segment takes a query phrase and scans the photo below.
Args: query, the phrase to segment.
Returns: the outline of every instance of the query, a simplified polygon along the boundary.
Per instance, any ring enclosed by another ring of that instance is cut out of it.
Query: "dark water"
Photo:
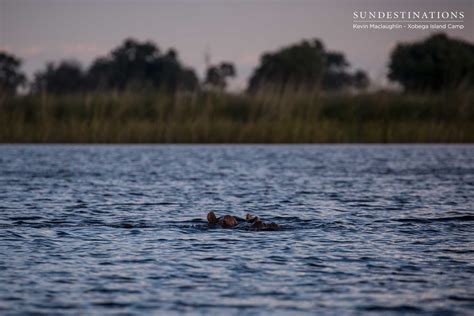
[[[0,314],[97,314],[195,314],[256,315],[404,313],[474,314],[474,146],[29,146],[9,145],[0,147]],[[205,217],[209,209],[221,214],[231,213],[242,216],[248,211],[283,226],[279,231],[256,232],[238,229],[207,229]]]

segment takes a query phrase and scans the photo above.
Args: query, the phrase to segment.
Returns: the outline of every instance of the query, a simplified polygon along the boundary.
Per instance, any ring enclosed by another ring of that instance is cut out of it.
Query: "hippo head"
[[[225,215],[222,220],[222,227],[226,228],[230,228],[235,226],[237,225],[237,221],[236,220],[233,216],[227,215]]]

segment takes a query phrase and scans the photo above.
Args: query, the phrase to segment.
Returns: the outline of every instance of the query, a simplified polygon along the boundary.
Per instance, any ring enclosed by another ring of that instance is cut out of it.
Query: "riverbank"
[[[349,94],[318,94],[288,93],[284,95],[265,93],[255,96],[212,93],[179,94],[171,95],[160,93],[139,93],[125,92],[59,96],[47,95],[38,96],[4,97],[0,99],[0,142],[5,143],[357,143],[474,143],[474,105],[472,92],[450,93],[439,95],[415,95],[380,92],[355,95]]]

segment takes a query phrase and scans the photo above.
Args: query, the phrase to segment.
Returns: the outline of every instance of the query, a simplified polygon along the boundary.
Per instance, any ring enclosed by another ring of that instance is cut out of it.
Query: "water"
[[[66,314],[106,315],[111,314],[175,314],[230,315],[361,314],[372,313],[474,314],[474,146],[421,145],[409,146],[125,146],[61,146],[3,145],[0,150],[0,313],[4,315],[27,314],[61,315]],[[283,225],[279,231],[254,232],[241,229],[208,229],[204,218],[211,209],[219,215],[230,214],[242,216],[249,212]]]

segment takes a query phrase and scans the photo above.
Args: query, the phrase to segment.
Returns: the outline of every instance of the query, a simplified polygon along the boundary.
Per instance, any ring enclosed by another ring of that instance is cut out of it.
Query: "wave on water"
[[[67,146],[8,145],[1,148],[0,185],[0,315],[110,314],[145,315],[154,314],[249,315],[418,314],[472,314],[474,274],[473,249],[474,223],[473,201],[474,183],[474,146],[364,146],[211,146]],[[247,223],[228,230],[209,226],[205,216],[210,209],[217,213],[241,216],[248,212],[259,216],[263,222],[281,225],[276,231],[256,232]]]
[[[447,222],[469,222],[474,221],[474,215],[464,215],[462,216],[452,216],[446,217],[424,218],[405,218],[395,219],[395,221],[406,223],[426,223]]]

